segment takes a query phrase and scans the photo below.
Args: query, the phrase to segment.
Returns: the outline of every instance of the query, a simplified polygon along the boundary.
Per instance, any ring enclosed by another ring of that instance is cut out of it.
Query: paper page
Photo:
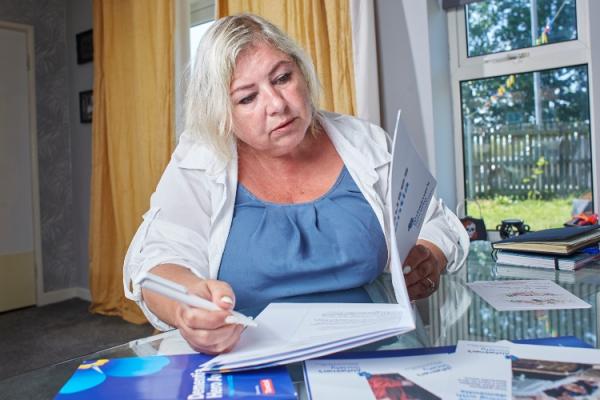
[[[399,304],[404,304],[409,302],[402,270],[402,265],[411,248],[416,244],[430,202],[437,183],[429,171],[427,166],[420,157],[401,121],[401,110],[398,110],[392,149],[392,156],[388,205],[390,218],[391,242],[396,243],[396,247],[392,246],[390,268],[396,300]]]
[[[487,342],[471,341],[459,340],[456,347],[455,353],[459,355],[478,354],[490,354],[504,356],[509,356],[511,351],[511,342],[506,341],[496,342]]]
[[[466,283],[469,287],[493,307],[499,311],[524,310],[578,309],[579,308],[588,308],[592,306],[580,299],[565,289],[553,282],[548,280],[500,280],[498,281],[481,281]]]
[[[510,362],[506,357],[486,354],[470,354],[458,355],[445,353],[439,354],[405,357],[390,357],[338,360],[333,359],[323,360],[310,360],[305,363],[307,386],[313,400],[340,398],[349,400],[406,398],[411,399],[510,399]]]
[[[390,179],[392,225],[396,238],[399,259],[403,263],[411,248],[415,245],[424,220],[425,215],[434,192],[437,182],[429,171],[427,165],[423,162],[401,122],[401,114],[399,110],[397,118],[393,143],[391,181]]]
[[[317,353],[321,355],[337,351],[346,343],[353,347],[405,332],[414,328],[412,317],[405,307],[397,304],[313,303],[272,303],[257,317],[258,327],[245,330],[237,346],[229,353],[218,356],[205,365],[206,368],[217,365],[252,365]]]

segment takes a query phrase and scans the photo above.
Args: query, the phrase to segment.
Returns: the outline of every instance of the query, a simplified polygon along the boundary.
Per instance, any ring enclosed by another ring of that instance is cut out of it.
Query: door
[[[0,210],[0,312],[36,304],[36,248],[38,248],[36,240],[37,226],[34,216],[37,212],[37,204],[34,200],[34,181],[37,186],[37,169],[32,168],[38,162],[31,157],[35,148],[35,131],[34,104],[33,77],[28,67],[28,59],[31,60],[32,28],[25,26],[0,22]]]

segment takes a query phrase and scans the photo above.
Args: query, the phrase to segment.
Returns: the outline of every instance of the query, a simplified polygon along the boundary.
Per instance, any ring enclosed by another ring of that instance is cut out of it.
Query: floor
[[[5,379],[68,359],[81,356],[152,334],[155,329],[148,324],[142,325],[131,324],[117,317],[111,317],[93,314],[88,311],[90,303],[80,299],[73,299],[40,307],[33,307],[0,314],[0,375],[0,382]]]

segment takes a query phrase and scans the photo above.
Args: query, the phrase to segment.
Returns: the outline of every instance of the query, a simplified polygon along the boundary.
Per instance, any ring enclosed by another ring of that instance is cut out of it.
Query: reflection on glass
[[[577,39],[577,28],[575,0],[489,0],[475,3],[465,6],[465,11],[467,31],[467,44],[468,56],[472,57],[553,43]]]
[[[534,230],[560,226],[570,218],[574,206],[592,205],[592,173],[588,81],[587,65],[582,65],[520,74],[516,74],[461,82],[461,94],[465,180],[465,198],[478,203],[466,208],[477,216],[480,207],[483,218],[492,228],[504,218],[522,218]]]

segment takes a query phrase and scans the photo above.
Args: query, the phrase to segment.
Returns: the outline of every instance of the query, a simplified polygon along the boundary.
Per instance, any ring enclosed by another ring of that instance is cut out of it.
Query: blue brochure
[[[199,371],[199,366],[213,357],[201,354],[157,356],[105,359],[86,361],[80,365],[74,374],[61,389],[55,398],[60,400],[75,399],[128,399],[132,400],[185,399],[189,400],[206,399],[297,399],[295,389],[286,368],[280,367],[237,373],[203,373]]]

